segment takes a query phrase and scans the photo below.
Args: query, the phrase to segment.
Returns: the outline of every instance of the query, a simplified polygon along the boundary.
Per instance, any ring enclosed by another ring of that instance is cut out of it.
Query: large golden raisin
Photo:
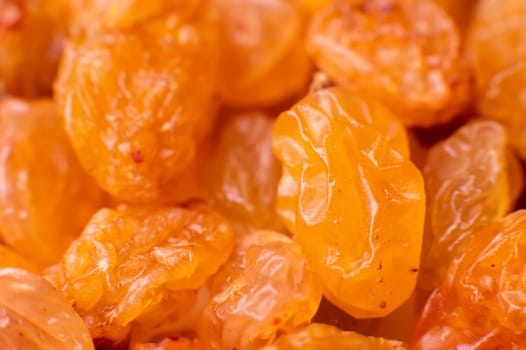
[[[526,84],[526,25],[526,2],[522,0],[481,0],[476,8],[474,15],[471,21],[467,43],[468,56],[474,73],[476,88],[476,105],[479,113],[486,117],[497,121],[505,126],[512,144],[524,159],[526,156]]]
[[[278,332],[290,332],[308,323],[317,310],[322,294],[321,285],[311,270],[298,245],[288,237],[273,231],[257,231],[241,238],[232,256],[213,279],[211,290],[211,299],[197,322],[197,331],[199,338],[208,349],[256,349],[271,342]]]
[[[309,350],[331,350],[335,349],[356,350],[403,350],[408,348],[401,342],[381,338],[367,337],[351,331],[342,331],[336,327],[324,324],[315,323],[294,333],[281,335],[273,344],[262,348],[262,350],[292,350],[296,349]]]
[[[275,208],[276,193],[281,171],[281,166],[272,151],[271,138],[273,119],[264,113],[255,112],[235,114],[222,123],[219,131],[219,135],[212,148],[211,157],[203,167],[205,186],[213,203],[231,221],[237,233],[244,233],[254,229],[281,229],[281,224]]]
[[[362,318],[385,316],[409,297],[415,285],[419,265],[424,219],[425,200],[423,179],[419,171],[408,159],[407,137],[404,128],[394,115],[372,101],[355,96],[343,87],[320,91],[302,100],[290,110],[281,114],[273,129],[273,148],[283,166],[283,173],[278,192],[278,212],[302,247],[314,270],[321,276],[328,299],[355,317]]]
[[[236,106],[270,105],[303,92],[306,88],[310,77],[311,64],[304,46],[303,33],[303,18],[299,6],[295,6],[291,0],[212,0],[219,19],[221,46],[221,73],[220,88],[221,96],[225,103]]]
[[[45,0],[41,1],[25,0],[1,0],[0,5],[0,96],[4,90],[10,94],[26,97],[34,97],[52,94],[52,83],[55,77],[58,61],[62,52],[63,42],[66,30],[66,9],[64,0]]]
[[[19,268],[27,270],[33,272],[38,273],[40,269],[36,264],[18,254],[14,251],[4,245],[0,244],[0,268],[11,267]]]
[[[449,17],[430,0],[339,0],[326,7],[314,16],[309,28],[308,45],[309,50],[317,64],[335,81],[354,90],[377,98],[398,115],[405,124],[412,126],[429,126],[448,121],[464,108],[469,98],[469,78],[462,66],[460,56],[460,40],[455,26]]]
[[[107,339],[117,343],[125,337],[132,322],[155,308],[163,306],[162,301],[173,293],[185,296],[185,291],[200,288],[228,257],[233,247],[233,233],[227,221],[204,205],[194,204],[187,209],[166,207],[141,207],[133,208],[122,206],[116,209],[104,209],[96,213],[85,229],[81,237],[72,244],[50,277],[83,318],[95,339]]]
[[[51,100],[37,100],[30,102],[4,97],[0,102],[0,239],[20,253],[42,264],[56,263],[73,239],[78,236],[91,215],[102,205],[104,197],[94,182],[83,170],[76,158],[54,104]]]
[[[22,269],[0,269],[0,349],[50,349],[65,350],[78,349],[87,350],[94,349],[88,330],[80,318],[64,298],[45,280],[24,270]]]
[[[165,186],[176,178],[192,162],[198,145],[207,133],[214,119],[215,104],[214,99],[216,75],[216,43],[211,25],[203,8],[181,16],[176,12],[131,28],[127,30],[107,30],[97,35],[71,42],[67,46],[57,83],[56,94],[66,121],[66,127],[81,163],[96,179],[103,188],[120,199],[128,201],[150,201],[160,198]]]
[[[507,140],[504,128],[493,121],[478,121],[464,126],[446,140],[435,145],[429,150],[423,172],[426,186],[427,202],[426,223],[422,261],[422,266],[419,283],[421,287],[431,290],[439,286],[444,278],[448,266],[453,257],[464,250],[470,239],[481,229],[493,221],[505,215],[513,206],[510,190],[507,159],[508,153],[506,146]]]
[[[443,284],[433,292],[423,312],[412,337],[412,349],[451,349],[455,348],[478,349],[522,349],[526,347],[526,284],[524,280],[524,271],[526,252],[526,210],[521,210],[513,213],[495,222],[476,234],[476,238],[472,239],[463,252],[452,261]]]

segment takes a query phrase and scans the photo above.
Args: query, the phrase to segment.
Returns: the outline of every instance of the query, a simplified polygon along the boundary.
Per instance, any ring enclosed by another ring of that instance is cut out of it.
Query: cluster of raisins
[[[526,155],[526,0],[0,0],[0,349],[85,350],[283,350],[526,349],[526,195],[523,190]]]

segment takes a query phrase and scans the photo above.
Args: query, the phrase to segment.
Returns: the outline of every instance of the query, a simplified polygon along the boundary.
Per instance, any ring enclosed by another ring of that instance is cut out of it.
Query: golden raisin
[[[117,209],[103,209],[96,213],[85,229],[81,237],[70,246],[59,265],[52,270],[50,277],[86,322],[94,339],[107,339],[116,344],[128,335],[129,328],[136,319],[145,314],[155,312],[162,317],[159,307],[163,306],[163,300],[176,292],[173,298],[184,297],[183,292],[201,287],[228,257],[233,245],[233,234],[229,225],[222,217],[203,205],[195,204],[186,209],[167,207],[141,207],[133,208],[122,206]]]
[[[104,196],[93,181],[82,169],[76,158],[53,102],[47,99],[28,102],[10,98],[2,98],[0,105],[0,239],[19,253],[43,265],[56,263],[68,246],[80,233],[92,214],[103,204]]]
[[[271,231],[258,231],[241,238],[232,256],[213,279],[211,290],[211,299],[198,320],[197,331],[200,339],[207,349],[256,349],[271,342],[278,332],[290,332],[308,323],[316,311],[320,302],[322,291],[318,279],[312,272],[298,245],[287,236]]]
[[[64,114],[68,133],[82,164],[95,178],[100,186],[121,200],[138,202],[153,201],[162,196],[164,188],[187,168],[195,156],[196,148],[207,133],[214,119],[215,105],[214,101],[216,69],[216,45],[211,24],[201,9],[183,17],[173,13],[126,30],[107,30],[95,36],[70,42],[67,46],[56,87],[56,92],[61,110]]]
[[[263,113],[253,112],[232,115],[222,123],[209,160],[203,165],[205,186],[209,196],[216,207],[229,219],[238,233],[245,233],[255,229],[281,229],[282,227],[275,208],[276,192],[281,171],[279,162],[272,152],[271,137],[273,119]]]
[[[476,108],[482,116],[498,121],[506,128],[511,143],[520,154],[522,158],[526,158],[526,139],[524,135],[526,131],[526,28],[526,2],[522,0],[480,0],[470,24],[467,46],[468,55],[475,78],[476,88]]]
[[[397,114],[406,125],[427,127],[436,124],[446,122],[463,110],[469,99],[469,78],[461,63],[459,35],[455,26],[449,17],[430,0],[338,0],[323,9],[314,16],[309,28],[308,45],[309,50],[317,64],[336,82],[361,93],[375,97]]]
[[[476,239],[471,240],[463,252],[452,261],[443,284],[435,290],[429,299],[413,334],[411,349],[451,349],[461,345],[467,348],[476,350],[489,349],[521,349],[526,347],[526,287],[523,280],[526,251],[526,210],[520,210],[500,219],[476,234]]]
[[[219,19],[220,27],[221,51],[221,73],[220,88],[221,96],[225,103],[236,106],[264,106],[276,103],[305,91],[310,77],[311,64],[305,49],[303,39],[303,18],[300,9],[289,0],[212,0]]]
[[[481,229],[507,213],[513,206],[510,189],[507,160],[508,152],[506,146],[507,140],[505,131],[501,125],[491,121],[478,121],[464,126],[447,139],[434,146],[429,150],[423,172],[426,186],[427,200],[426,226],[422,259],[422,269],[419,284],[424,288],[431,290],[439,286],[444,278],[447,267],[454,256],[463,251],[471,238]]]
[[[77,349],[90,350],[94,349],[88,330],[80,318],[64,298],[45,280],[24,270],[22,269],[0,269],[0,349]]]
[[[408,159],[407,137],[404,128],[394,115],[374,102],[355,96],[344,88],[326,89],[307,97],[279,117],[273,129],[273,148],[283,166],[283,173],[278,191],[278,211],[324,284],[326,298],[356,318],[378,317],[387,315],[409,297],[415,285],[419,264],[424,218],[425,201],[423,180],[419,171]]]

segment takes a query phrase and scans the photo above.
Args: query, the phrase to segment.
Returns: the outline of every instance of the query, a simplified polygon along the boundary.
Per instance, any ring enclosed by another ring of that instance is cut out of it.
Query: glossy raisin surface
[[[425,205],[424,186],[421,173],[408,159],[407,135],[399,120],[383,107],[365,98],[357,97],[342,87],[319,91],[305,98],[288,111],[281,114],[273,129],[273,148],[283,166],[283,173],[278,191],[278,211],[323,282],[326,298],[356,318],[383,317],[406,300],[414,288],[419,267]]]

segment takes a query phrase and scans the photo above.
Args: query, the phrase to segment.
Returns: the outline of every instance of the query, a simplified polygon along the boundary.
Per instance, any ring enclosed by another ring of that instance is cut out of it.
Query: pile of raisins
[[[75,350],[256,350],[395,350],[508,350],[526,349],[526,215],[525,168],[526,154],[526,0],[0,0],[0,349]]]

